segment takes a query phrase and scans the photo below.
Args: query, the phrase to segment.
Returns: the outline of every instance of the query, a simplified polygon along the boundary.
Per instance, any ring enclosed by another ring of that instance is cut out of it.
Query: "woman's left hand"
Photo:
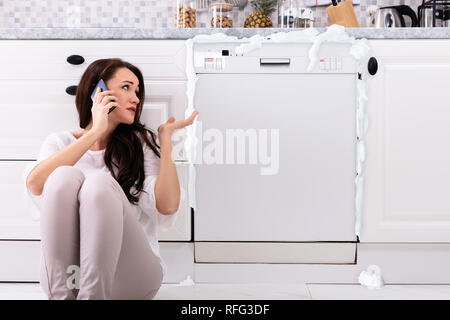
[[[198,114],[199,112],[196,110],[194,110],[190,117],[186,119],[182,120],[175,121],[174,117],[169,118],[167,122],[159,126],[158,131],[159,136],[171,136],[175,130],[183,128],[192,124],[195,118]]]

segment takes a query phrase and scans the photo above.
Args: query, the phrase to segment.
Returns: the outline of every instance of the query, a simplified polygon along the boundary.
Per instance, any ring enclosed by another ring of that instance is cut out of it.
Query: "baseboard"
[[[381,269],[383,278],[386,284],[450,284],[450,244],[434,243],[421,244],[415,243],[357,243],[357,264],[289,264],[267,263],[232,263],[228,264],[220,263],[194,263],[195,283],[284,283],[316,283],[345,284],[358,284],[359,274],[370,265],[378,265]]]
[[[356,243],[348,242],[304,242],[300,243],[276,242],[194,242],[195,254],[195,262],[198,263],[315,263],[319,264],[324,263],[349,264],[356,262]]]
[[[41,247],[40,241],[21,240],[0,240],[0,282],[39,282],[39,278]],[[186,279],[188,275],[193,279],[194,277],[194,253],[193,244],[188,242],[160,242],[160,248],[161,256],[168,267],[167,273],[163,279],[163,283],[177,283]]]

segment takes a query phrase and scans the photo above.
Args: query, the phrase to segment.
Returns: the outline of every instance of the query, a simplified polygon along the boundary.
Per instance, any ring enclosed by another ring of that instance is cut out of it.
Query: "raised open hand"
[[[167,122],[159,126],[158,131],[159,136],[163,135],[167,135],[171,136],[175,130],[183,128],[192,124],[195,118],[198,114],[199,112],[195,109],[189,118],[182,120],[178,120],[176,121],[174,117],[170,117]]]

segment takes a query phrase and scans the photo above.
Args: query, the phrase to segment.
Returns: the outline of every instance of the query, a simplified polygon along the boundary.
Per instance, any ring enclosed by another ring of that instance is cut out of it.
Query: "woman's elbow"
[[[170,206],[166,206],[164,207],[157,207],[158,212],[165,215],[169,215],[174,214],[178,211],[178,207]]]
[[[179,207],[179,201],[177,201],[177,202],[165,204],[156,204],[156,207],[159,213],[167,215],[174,214],[178,211]]]
[[[180,193],[179,193],[172,196],[162,198],[157,196],[156,199],[156,209],[162,214],[168,214],[166,215],[174,214],[178,211],[180,204]]]
[[[37,184],[32,181],[29,180],[31,179],[27,179],[26,184],[26,186],[30,193],[35,196],[39,196],[42,194],[43,188],[41,187]]]

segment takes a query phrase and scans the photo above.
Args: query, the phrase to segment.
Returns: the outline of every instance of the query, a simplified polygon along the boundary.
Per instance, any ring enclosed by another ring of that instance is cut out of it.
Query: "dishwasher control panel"
[[[243,50],[235,50],[240,44],[207,43],[194,46],[193,58],[195,73],[353,73],[357,74],[356,67],[356,61],[349,53],[349,46],[335,45],[323,45],[317,57],[317,62],[310,71],[309,68],[311,61],[309,56],[311,47],[307,44],[280,44],[262,45],[260,48],[256,48],[237,54]]]
[[[224,59],[220,57],[205,57],[204,59],[203,68],[207,70],[222,70],[224,67]]]
[[[342,70],[342,57],[338,56],[334,56],[330,57],[323,57],[319,58],[319,68],[320,70],[329,71],[338,71]]]
[[[225,67],[225,57],[221,55],[223,54],[220,52],[196,52],[194,55],[194,64],[195,68],[203,68],[206,70],[223,70]]]

